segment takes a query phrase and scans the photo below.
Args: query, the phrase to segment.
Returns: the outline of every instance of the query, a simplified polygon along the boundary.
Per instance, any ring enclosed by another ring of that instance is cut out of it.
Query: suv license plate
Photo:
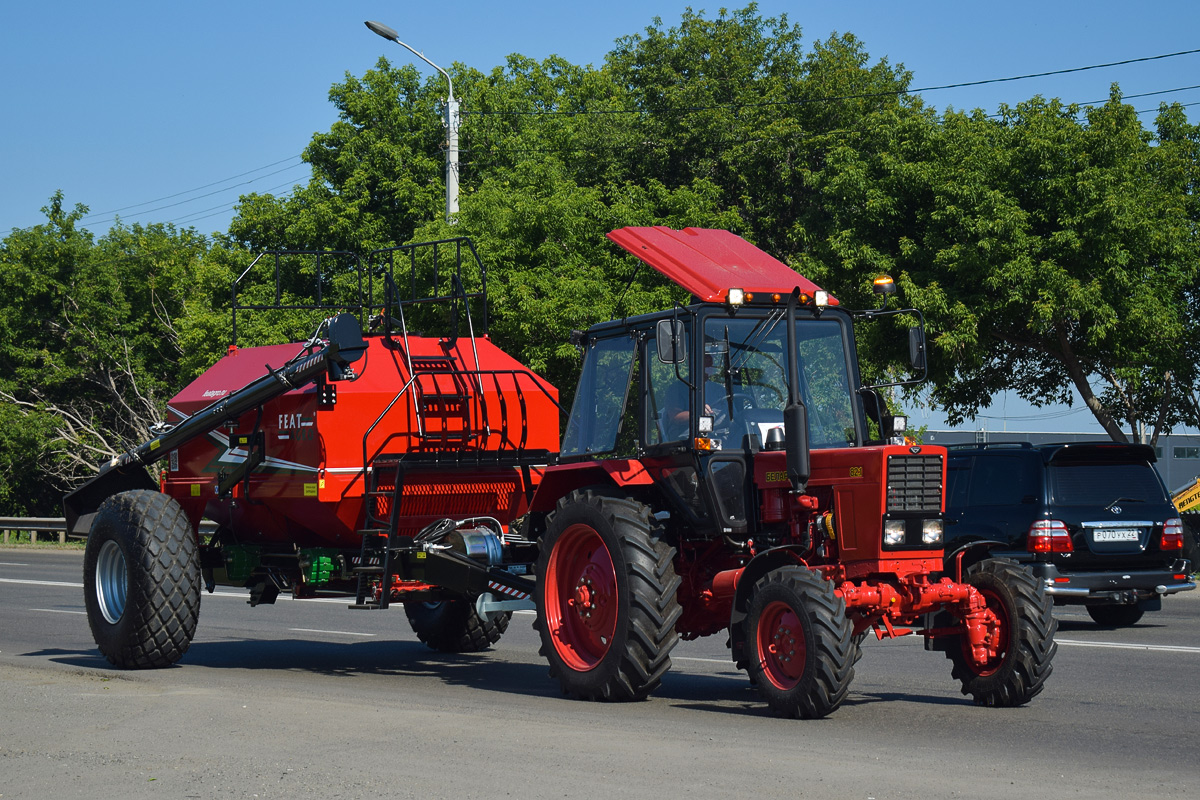
[[[1093,531],[1093,539],[1097,542],[1134,542],[1140,540],[1139,530],[1134,529],[1105,529]]]

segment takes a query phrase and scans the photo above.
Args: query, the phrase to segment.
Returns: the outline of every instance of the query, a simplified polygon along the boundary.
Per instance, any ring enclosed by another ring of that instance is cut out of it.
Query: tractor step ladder
[[[412,356],[412,363],[416,392],[416,409],[419,427],[419,435],[428,445],[461,446],[477,436],[472,421],[472,400],[476,394],[469,382],[471,374],[460,370],[454,358],[440,356]]]
[[[393,537],[398,525],[400,504],[403,487],[403,467],[399,461],[391,462],[377,462],[367,472],[366,491],[364,495],[364,528],[359,531],[362,541],[359,560],[353,570],[358,576],[355,602],[349,608],[362,610],[385,609],[389,606],[391,585],[391,561]],[[380,583],[380,595],[378,600],[374,599],[371,587],[376,575]],[[379,515],[379,508],[383,499],[388,499],[388,512],[386,521]],[[391,488],[380,489],[381,475],[393,477]]]

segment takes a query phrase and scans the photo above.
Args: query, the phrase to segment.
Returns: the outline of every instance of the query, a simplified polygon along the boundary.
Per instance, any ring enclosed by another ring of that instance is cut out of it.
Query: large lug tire
[[[858,649],[843,599],[835,594],[832,584],[817,573],[802,567],[788,567],[770,571],[755,584],[745,623],[746,667],[751,681],[776,715],[791,718],[814,719],[824,717],[838,708],[845,698],[853,678]]]
[[[101,504],[90,530],[84,555],[84,587],[86,611],[93,636],[102,654],[116,667],[129,669],[160,668],[176,663],[188,649],[196,629],[199,611],[201,579],[196,536],[186,515],[174,499],[155,491],[139,490],[118,493]]]
[[[660,538],[648,509],[640,503],[584,490],[566,495],[548,517],[537,565],[536,623],[542,641],[540,652],[548,660],[550,675],[559,681],[565,694],[581,699],[619,701],[643,699],[658,686],[670,663],[669,653],[678,641],[674,626],[682,612],[675,594],[681,582],[674,570],[675,549]]]
[[[1089,615],[1101,628],[1116,628],[1132,626],[1141,620],[1145,610],[1138,604],[1129,604],[1127,605],[1090,605],[1086,607]]]
[[[989,641],[995,644],[998,654],[984,665],[974,664],[965,634],[947,648],[946,655],[953,663],[952,676],[962,683],[962,694],[972,696],[976,704],[985,706],[1012,707],[1023,705],[1041,692],[1052,670],[1052,661],[1057,647],[1054,641],[1057,623],[1052,613],[1052,601],[1029,571],[1015,562],[1005,559],[991,558],[977,563],[968,570],[965,581],[979,591],[998,620],[998,625],[988,633]]]
[[[409,623],[419,640],[435,651],[450,653],[470,653],[484,651],[497,642],[507,629],[512,612],[505,612],[494,616],[480,617],[472,603],[464,599],[456,599],[431,603],[405,602],[404,607]]]

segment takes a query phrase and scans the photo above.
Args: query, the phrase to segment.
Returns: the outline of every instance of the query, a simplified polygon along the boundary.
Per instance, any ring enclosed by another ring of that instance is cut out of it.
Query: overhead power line
[[[94,212],[83,219],[117,213],[181,196],[222,184],[235,179],[299,158],[299,154],[290,157],[216,181],[195,188],[182,191],[156,199],[142,202],[109,211],[99,212]]]
[[[1189,50],[1098,64],[1021,75],[908,89],[786,100],[764,101],[753,103],[720,104],[673,109],[673,113],[726,109],[741,109],[782,106],[908,95],[928,92],[1025,80],[1128,65],[1200,53],[1200,48]],[[487,116],[565,116],[588,115],[639,114],[655,113],[646,109],[584,109],[575,110],[505,111],[480,111],[462,110],[462,115]]]

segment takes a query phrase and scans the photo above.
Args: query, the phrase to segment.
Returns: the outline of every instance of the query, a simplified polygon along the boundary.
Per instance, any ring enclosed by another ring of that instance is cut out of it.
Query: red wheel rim
[[[806,649],[803,625],[791,606],[781,601],[772,601],[762,611],[757,628],[757,645],[759,661],[763,668],[764,676],[779,689],[787,690],[796,686],[803,674],[806,661]]]
[[[983,678],[989,676],[1000,670],[1009,649],[1010,621],[1004,603],[996,593],[990,589],[976,587],[985,600],[988,609],[994,616],[994,621],[987,625],[986,643],[990,654],[988,659],[982,664],[977,663],[973,657],[970,645],[965,635],[961,641],[965,657],[975,673]]]
[[[596,667],[609,651],[616,630],[618,605],[616,573],[611,555],[600,535],[587,524],[577,524],[569,527],[561,534],[553,548],[546,571],[546,620],[555,650],[568,667],[577,671],[586,671]]]

